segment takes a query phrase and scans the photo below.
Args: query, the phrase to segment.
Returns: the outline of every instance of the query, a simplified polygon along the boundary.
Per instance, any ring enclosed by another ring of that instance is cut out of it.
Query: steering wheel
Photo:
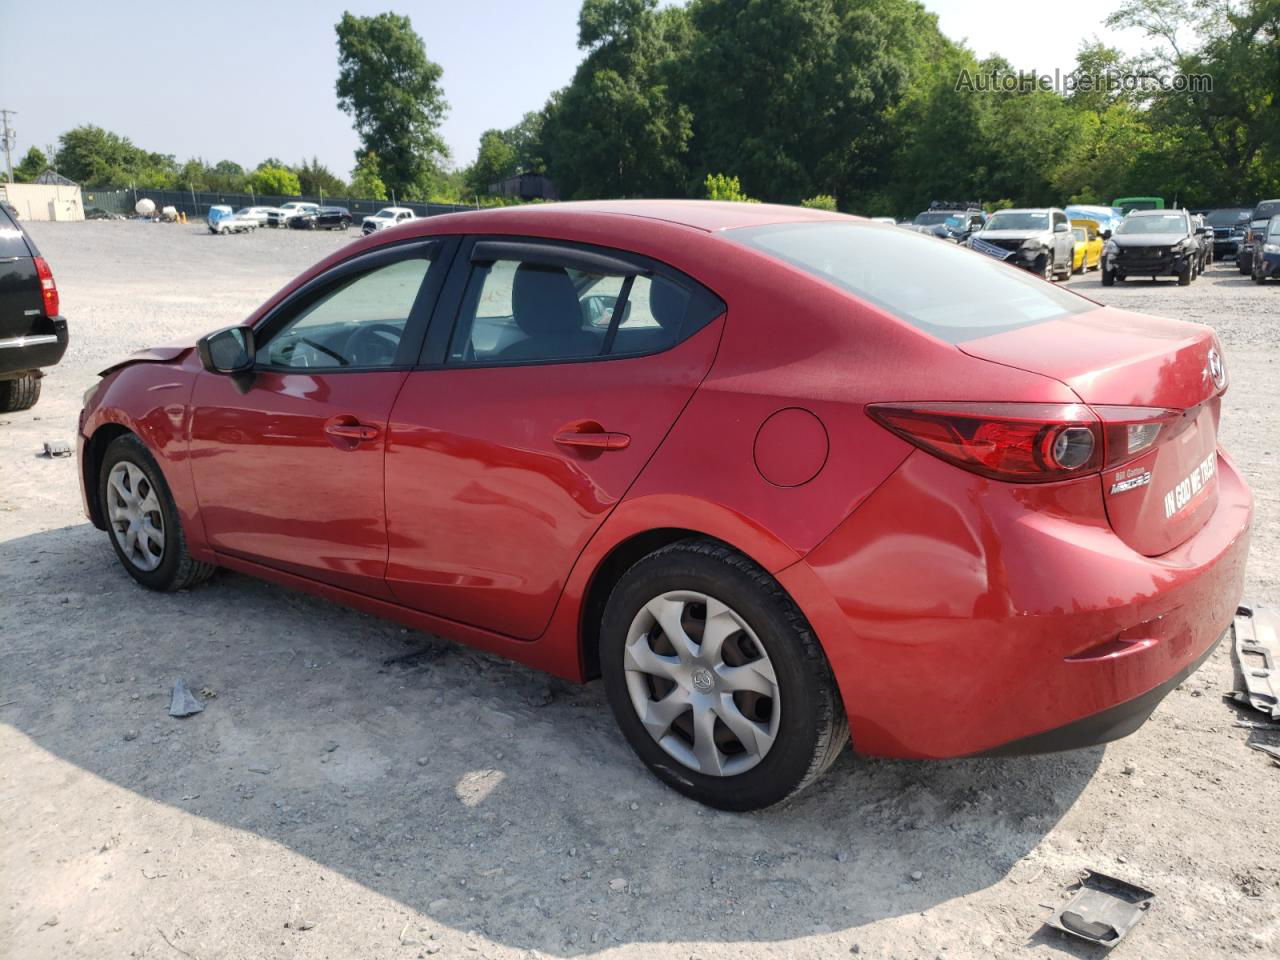
[[[345,342],[344,350],[351,365],[362,366],[388,364],[394,361],[402,334],[401,329],[389,323],[376,322],[357,325]]]

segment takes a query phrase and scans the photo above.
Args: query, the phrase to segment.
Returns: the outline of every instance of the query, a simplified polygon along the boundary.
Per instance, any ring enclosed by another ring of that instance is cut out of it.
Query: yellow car
[[[1076,219],[1070,221],[1075,240],[1073,256],[1073,273],[1083,273],[1087,270],[1095,270],[1100,267],[1103,246],[1103,242],[1096,223],[1090,220]]]

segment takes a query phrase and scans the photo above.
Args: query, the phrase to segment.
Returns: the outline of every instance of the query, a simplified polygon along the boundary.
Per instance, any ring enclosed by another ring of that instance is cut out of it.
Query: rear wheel
[[[693,538],[673,544],[640,560],[623,575],[607,603],[600,641],[601,668],[610,705],[626,739],[655,776],[695,800],[726,810],[755,810],[782,801],[810,784],[832,764],[848,740],[847,722],[830,667],[806,619],[774,579],[751,560],[718,542]]]
[[[0,412],[16,412],[32,408],[38,400],[41,392],[41,374],[32,372],[13,379],[0,381]]]
[[[192,586],[209,578],[216,569],[213,565],[196,561],[189,554],[177,509],[160,469],[144,444],[133,434],[125,434],[112,441],[105,454],[99,477],[99,500],[116,555],[128,573],[141,584],[155,590],[174,591]]]
[[[1244,275],[1249,275],[1251,272],[1251,263],[1247,261],[1242,257],[1238,255],[1237,258],[1237,266],[1239,274]]]

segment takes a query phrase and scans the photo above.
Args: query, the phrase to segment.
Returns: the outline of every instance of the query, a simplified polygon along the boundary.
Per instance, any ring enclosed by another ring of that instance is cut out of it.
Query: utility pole
[[[8,183],[13,183],[13,175],[11,159],[11,152],[16,142],[16,131],[11,129],[9,125],[9,116],[18,112],[7,109],[0,109],[0,117],[3,121],[3,146],[5,154]]]

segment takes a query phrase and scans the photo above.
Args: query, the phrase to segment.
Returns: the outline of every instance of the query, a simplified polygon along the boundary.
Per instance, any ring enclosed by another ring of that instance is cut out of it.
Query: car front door
[[[709,369],[720,335],[724,303],[689,278],[652,261],[562,244],[504,240],[471,241],[461,249],[427,340],[423,366],[409,374],[392,411],[387,463],[388,583],[398,601],[426,612],[521,639],[537,638],[549,621],[567,576],[582,549],[641,471]]]
[[[351,259],[306,285],[256,325],[257,360],[250,379],[202,372],[193,389],[190,458],[205,534],[214,550],[374,596],[388,597],[384,578],[387,552],[383,473],[387,422],[394,400],[420,350],[428,317],[452,248],[451,243],[421,242],[399,245]]]
[[[1053,237],[1054,241],[1055,263],[1060,264],[1064,263],[1072,264],[1074,254],[1074,239],[1066,214],[1060,211],[1054,211],[1051,217],[1052,227],[1054,231]]]

